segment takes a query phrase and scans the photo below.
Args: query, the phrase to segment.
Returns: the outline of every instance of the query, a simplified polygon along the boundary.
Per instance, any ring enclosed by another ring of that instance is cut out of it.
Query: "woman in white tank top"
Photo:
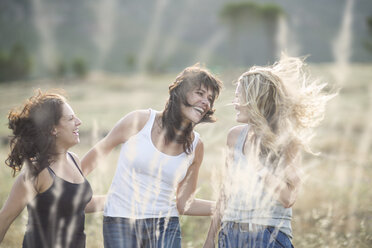
[[[181,239],[178,215],[210,216],[215,206],[214,202],[194,198],[199,170],[203,157],[203,144],[197,133],[193,130],[196,124],[203,122],[214,122],[213,113],[213,104],[221,89],[222,83],[206,70],[196,66],[185,68],[177,77],[175,81],[169,88],[169,98],[162,113],[154,110],[136,110],[123,117],[114,127],[107,136],[97,143],[82,159],[82,164],[89,167],[93,170],[106,155],[117,145],[122,145],[114,178],[108,194],[105,206],[103,230],[105,247],[181,247]]]
[[[307,148],[307,143],[312,134],[312,128],[322,120],[326,102],[333,96],[321,92],[325,84],[318,85],[318,81],[310,81],[304,72],[304,62],[300,59],[283,55],[279,62],[272,66],[264,67],[255,66],[240,76],[237,83],[235,98],[236,121],[242,124],[234,127],[230,130],[227,139],[228,153],[226,175],[214,217],[204,247],[215,247],[214,239],[219,229],[218,246],[226,248],[255,247],[288,248],[293,247],[291,241],[292,233],[291,224],[292,212],[291,207],[295,201],[300,183],[299,169],[302,150]]]

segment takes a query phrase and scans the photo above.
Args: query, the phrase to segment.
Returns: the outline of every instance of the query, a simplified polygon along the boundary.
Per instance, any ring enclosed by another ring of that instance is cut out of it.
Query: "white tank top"
[[[199,134],[194,131],[194,139],[192,145],[191,153],[188,155],[184,152],[178,155],[173,156],[160,152],[153,143],[151,137],[151,133],[156,113],[156,111],[150,109],[150,118],[142,129],[135,135],[131,137],[122,145],[115,174],[107,198],[104,210],[104,216],[130,218],[140,219],[178,216],[178,212],[176,206],[175,195],[178,184],[183,180],[189,167],[193,161],[195,148],[198,142]]]
[[[292,208],[285,208],[270,194],[266,191],[261,176],[259,176],[247,158],[243,153],[244,144],[250,127],[247,124],[241,132],[234,147],[234,161],[229,168],[227,172],[229,178],[225,187],[229,195],[225,210],[223,216],[222,221],[225,222],[229,221],[243,223],[250,223],[277,227],[291,238],[292,238],[292,230],[291,226],[292,212]]]

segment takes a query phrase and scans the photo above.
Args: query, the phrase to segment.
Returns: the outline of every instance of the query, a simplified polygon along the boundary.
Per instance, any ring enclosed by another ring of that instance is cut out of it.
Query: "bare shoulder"
[[[229,147],[233,147],[235,144],[241,132],[246,126],[246,124],[242,125],[240,125],[232,127],[229,131],[227,137],[227,146]]]
[[[150,111],[148,110],[136,110],[127,114],[122,118],[121,118],[111,131],[109,137],[110,140],[115,140],[115,145],[126,142],[130,137],[136,134],[144,127],[150,116]]]
[[[84,170],[82,168],[81,162],[78,156],[74,153],[70,151],[67,152],[70,154],[74,161],[71,162],[75,162],[77,166],[78,166],[83,173],[84,176],[88,176],[84,173]]]
[[[52,185],[53,181],[53,179],[49,172],[47,168],[45,168],[37,175],[36,179],[33,180],[29,182],[30,184],[32,183],[34,187],[33,187],[37,192],[41,193],[45,191]]]
[[[145,121],[149,118],[150,114],[150,110],[148,109],[141,109],[139,110],[135,110],[127,114],[124,118],[134,121],[136,121],[140,122],[145,120]]]
[[[147,108],[146,110],[142,109],[140,110],[136,110],[129,113],[123,117],[120,121],[120,123],[128,128],[129,127],[132,129],[138,130],[138,131],[143,128],[150,116],[150,112]]]
[[[80,162],[80,160],[78,156],[74,153],[70,151],[67,152],[72,156],[72,157],[74,160],[79,166],[80,167],[81,167]]]

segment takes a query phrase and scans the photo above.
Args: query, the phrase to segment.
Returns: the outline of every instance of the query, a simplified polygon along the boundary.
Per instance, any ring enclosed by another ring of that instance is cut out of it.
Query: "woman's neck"
[[[56,154],[53,159],[54,161],[53,165],[54,164],[58,164],[62,163],[63,164],[67,162],[68,161],[67,150],[58,150],[57,149]]]

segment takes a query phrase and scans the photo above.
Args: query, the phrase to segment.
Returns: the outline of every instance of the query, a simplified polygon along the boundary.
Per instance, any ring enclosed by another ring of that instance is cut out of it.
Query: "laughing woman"
[[[84,248],[86,240],[84,230],[85,212],[92,212],[103,207],[104,197],[92,197],[92,190],[86,178],[85,170],[80,165],[79,158],[68,150],[79,142],[79,128],[81,122],[63,96],[53,93],[43,93],[39,91],[36,95],[30,98],[20,110],[12,110],[8,116],[9,127],[13,132],[10,145],[11,151],[6,163],[15,173],[21,171],[12,188],[9,196],[0,212],[0,244],[3,239],[10,225],[27,205],[28,217],[27,229],[23,241],[23,248],[39,248],[62,247]]]
[[[126,115],[117,123],[108,135],[95,145],[82,160],[83,166],[89,166],[93,169],[114,147],[121,144],[121,150],[118,161],[117,167],[105,206],[103,228],[105,248],[163,247],[172,248],[182,247],[178,214],[201,216],[211,215],[214,207],[214,202],[194,198],[199,169],[203,158],[203,144],[198,135],[193,129],[199,122],[213,122],[213,104],[221,89],[221,82],[204,69],[195,66],[187,68],[179,74],[175,81],[169,88],[169,98],[163,111],[159,112],[151,109],[147,110],[137,110]]]
[[[266,67],[253,67],[248,71],[242,74],[238,80],[235,96],[236,121],[242,124],[231,128],[227,138],[227,144],[228,150],[226,175],[206,242],[204,247],[214,247],[214,238],[219,228],[218,246],[235,248],[242,247],[262,248],[291,247],[292,230],[291,225],[292,212],[291,208],[295,201],[301,180],[299,169],[301,161],[301,153],[303,149],[308,150],[307,143],[312,134],[311,130],[323,119],[325,104],[332,96],[321,91],[325,85],[309,79],[304,72],[304,65],[302,59],[283,56],[280,61],[272,66]]]

